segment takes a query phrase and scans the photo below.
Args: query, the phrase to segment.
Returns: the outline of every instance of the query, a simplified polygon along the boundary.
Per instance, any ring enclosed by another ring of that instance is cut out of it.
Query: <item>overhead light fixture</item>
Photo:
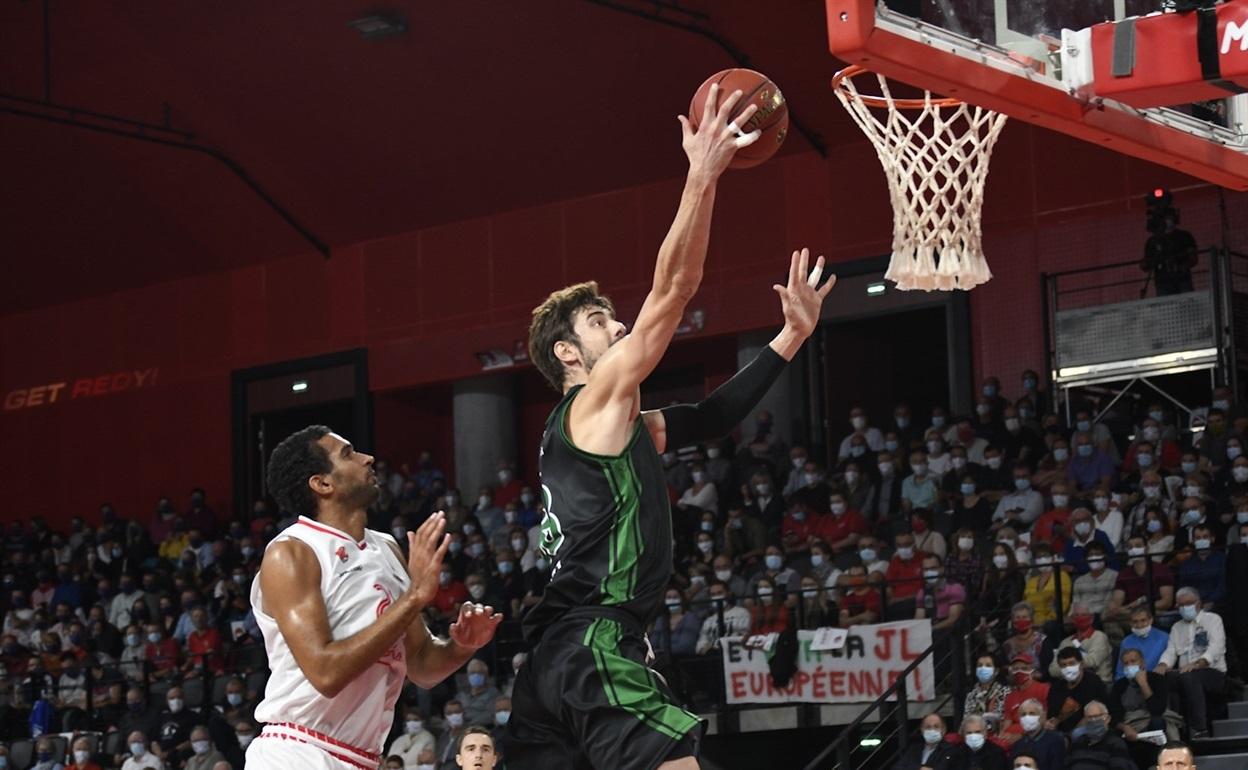
[[[887,290],[887,285],[882,281],[878,282],[874,282],[867,285],[866,292],[868,296],[876,296],[883,295]]]
[[[878,747],[882,742],[881,738],[874,737],[862,738],[858,746],[865,748],[871,748]]]
[[[306,380],[298,380],[293,382],[291,386],[291,391],[298,393],[308,390],[308,384]]]
[[[405,33],[407,29],[406,20],[394,12],[378,12],[349,21],[348,26],[358,32],[363,39],[368,40],[397,35]]]

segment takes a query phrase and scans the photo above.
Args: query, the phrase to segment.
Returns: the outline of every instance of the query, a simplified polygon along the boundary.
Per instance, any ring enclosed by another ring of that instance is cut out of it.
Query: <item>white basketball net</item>
[[[852,76],[845,77],[835,89],[837,97],[872,142],[887,176],[894,216],[893,253],[885,278],[896,282],[898,290],[966,290],[986,282],[992,277],[982,250],[982,203],[991,152],[1007,116],[964,103],[946,107],[933,103],[931,92],[926,92],[922,109],[904,110],[897,107],[884,77],[876,75],[888,110],[868,107],[855,87]]]

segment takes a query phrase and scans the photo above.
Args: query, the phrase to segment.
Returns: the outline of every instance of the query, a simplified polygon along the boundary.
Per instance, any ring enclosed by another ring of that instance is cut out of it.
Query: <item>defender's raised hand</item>
[[[682,115],[678,116],[682,129],[682,145],[690,161],[690,168],[706,172],[716,177],[726,169],[737,149],[753,143],[762,134],[758,129],[747,134],[738,127],[747,125],[757,110],[757,105],[751,104],[734,119],[730,118],[736,105],[744,95],[740,89],[727,96],[719,107],[715,106],[719,100],[720,89],[718,84],[712,84],[705,102],[703,112],[697,130],[693,128],[688,118]]]
[[[804,340],[811,335],[820,318],[822,302],[836,284],[836,276],[831,274],[823,285],[819,286],[825,264],[825,257],[819,256],[813,269],[808,271],[810,249],[804,248],[792,254],[787,286],[773,285],[773,289],[780,295],[786,328]]]
[[[414,532],[408,532],[409,553],[407,566],[411,584],[409,589],[420,607],[428,606],[439,589],[439,578],[443,559],[449,544],[449,536],[445,534],[446,519],[444,512],[438,511],[432,515]]]
[[[502,614],[494,612],[491,607],[467,602],[461,604],[457,620],[450,626],[449,635],[454,642],[462,647],[473,650],[478,649],[489,642],[503,618]]]

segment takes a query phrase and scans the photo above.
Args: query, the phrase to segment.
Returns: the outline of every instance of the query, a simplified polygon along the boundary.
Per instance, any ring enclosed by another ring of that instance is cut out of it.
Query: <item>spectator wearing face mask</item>
[[[80,737],[74,740],[71,750],[71,757],[72,763],[66,767],[75,770],[101,770],[100,765],[95,762],[92,756],[91,747],[91,742],[85,737]]]
[[[895,550],[885,575],[889,590],[887,596],[890,615],[896,614],[900,617],[912,618],[914,610],[913,601],[923,584],[923,560],[924,554],[916,549],[914,534],[902,532],[895,537]]]
[[[1012,661],[1020,652],[1029,654],[1033,663],[1041,663],[1041,654],[1045,647],[1046,638],[1035,619],[1036,612],[1032,604],[1026,601],[1020,601],[1011,608],[1010,634],[1003,643],[1005,655]]]
[[[821,530],[818,535],[831,549],[834,555],[855,550],[861,537],[869,533],[868,523],[857,510],[851,509],[845,495],[840,492],[833,492],[829,498],[829,515],[823,518]]]
[[[872,482],[870,474],[864,469],[868,466],[852,461],[847,463],[842,473],[840,483],[833,491],[842,495],[848,510],[859,512],[870,510],[874,503],[875,486]],[[874,471],[874,464],[870,468]]]
[[[1108,686],[1113,680],[1113,651],[1107,635],[1093,626],[1094,618],[1088,606],[1077,604],[1071,606],[1070,620],[1074,631],[1057,645],[1059,649],[1074,648],[1080,652],[1084,669],[1090,674],[1096,676]],[[1057,659],[1049,665],[1049,676],[1055,679],[1063,675]]]
[[[891,770],[920,770],[924,768],[930,770],[947,768],[956,746],[945,739],[946,729],[944,719],[940,714],[934,712],[924,716],[920,723],[920,741],[910,741],[907,749],[893,765]]]
[[[1010,687],[1000,681],[999,671],[993,655],[989,653],[981,653],[976,660],[974,672],[975,684],[967,693],[964,704],[963,712],[967,714],[994,714],[1003,715],[1005,698],[1009,695]]]
[[[1109,606],[1117,580],[1118,572],[1108,568],[1106,549],[1099,543],[1091,543],[1087,550],[1087,563],[1089,571],[1075,579],[1072,590],[1072,604],[1086,606],[1094,615],[1101,616]]]
[[[962,743],[954,748],[951,758],[947,766],[951,770],[1008,770],[1008,759],[1004,750],[994,742],[988,740],[988,730],[986,721],[982,715],[971,714],[964,717],[961,729]]]
[[[743,486],[742,491],[745,513],[761,522],[768,531],[779,531],[786,508],[783,498],[777,493],[770,475],[759,472],[752,475],[750,485]]]
[[[1091,512],[1084,508],[1077,508],[1070,514],[1070,537],[1062,552],[1065,565],[1077,575],[1084,575],[1089,570],[1086,560],[1087,549],[1094,543],[1101,545],[1106,556],[1107,564],[1111,569],[1116,567],[1115,546],[1105,533],[1095,528],[1092,519]]]
[[[439,574],[439,588],[435,594],[430,606],[436,618],[441,621],[450,622],[458,611],[460,604],[469,599],[469,593],[464,582],[456,580],[450,566],[444,563]]]
[[[1035,622],[1040,625],[1056,620],[1059,585],[1063,617],[1067,616],[1072,596],[1072,581],[1065,570],[1057,569],[1056,559],[1047,544],[1041,543],[1033,548],[1035,572],[1025,581],[1024,594],[1024,601],[1035,607]]]
[[[190,737],[192,755],[186,761],[184,766],[185,770],[211,770],[217,762],[226,762],[225,756],[216,748],[211,739],[208,728],[202,725],[197,725],[192,729]]]
[[[796,497],[791,504],[788,512],[783,521],[781,529],[781,538],[785,552],[789,554],[808,552],[813,542],[823,537],[826,529],[825,516],[812,508],[803,497]]]
[[[494,704],[500,693],[489,677],[489,672],[486,663],[479,659],[472,659],[467,666],[466,687],[460,687],[459,699],[467,724],[488,725],[493,723]]]
[[[1018,465],[1013,470],[1013,491],[1002,496],[993,515],[993,532],[1006,525],[1026,530],[1043,514],[1043,496],[1032,487],[1030,470],[1026,466]]]
[[[1214,544],[1212,530],[1206,524],[1194,527],[1192,546],[1195,553],[1178,567],[1178,580],[1181,585],[1189,586],[1198,591],[1203,606],[1215,606],[1226,597],[1226,553],[1221,550],[1213,550]]]
[[[236,739],[242,752],[246,752],[247,748],[254,739],[258,733],[258,729],[254,723],[248,720],[242,720],[236,723],[232,723],[235,733]]]
[[[849,420],[852,431],[840,443],[838,451],[838,459],[842,460],[851,456],[851,439],[855,436],[859,436],[864,439],[869,450],[877,453],[883,449],[883,435],[879,429],[868,424],[868,418],[864,409],[856,405],[850,411]]]
[[[34,761],[28,770],[64,770],[63,766],[59,760],[55,755],[53,742],[48,737],[38,738],[35,746]]]
[[[1199,455],[1204,458],[1214,467],[1220,467],[1227,463],[1226,448],[1228,440],[1234,435],[1223,410],[1212,408],[1207,413],[1205,430],[1197,438]]]
[[[1155,746],[1140,742],[1139,733],[1155,730],[1166,730],[1168,740],[1178,740],[1182,717],[1168,709],[1169,693],[1165,676],[1148,671],[1143,664],[1143,657],[1139,650],[1130,649],[1123,652],[1124,675],[1115,681],[1110,691],[1110,721],[1116,731],[1121,733],[1133,758],[1138,759],[1148,759],[1144,751],[1155,751]]]
[[[873,587],[868,579],[866,568],[861,564],[855,564],[850,567],[842,578],[841,600],[839,604],[839,624],[843,629],[854,625],[871,624],[879,621],[883,613],[883,609],[879,591]]]
[[[1018,706],[1018,726],[1019,732],[1010,749],[1010,757],[1014,767],[1029,767],[1038,770],[1063,770],[1065,765],[1066,743],[1064,736],[1045,727],[1046,718],[1044,701],[1034,698],[1028,698]],[[1024,757],[1031,758],[1031,763],[1018,761]]]
[[[1081,650],[1072,646],[1068,646],[1059,649],[1055,657],[1059,673],[1052,681],[1048,695],[1047,710],[1050,717],[1047,727],[1069,733],[1080,723],[1082,710],[1093,701],[1105,702],[1108,697],[1108,689],[1103,680],[1086,670]]]
[[[669,586],[665,596],[664,605],[655,619],[651,636],[651,643],[655,652],[673,656],[686,656],[694,654],[703,623],[702,619],[689,610],[688,603],[677,586]]]
[[[498,482],[496,487],[493,491],[493,500],[496,505],[504,507],[509,503],[518,500],[520,494],[526,485],[516,472],[514,463],[509,460],[500,460],[497,465],[496,477]]]
[[[955,529],[969,529],[973,531],[986,533],[990,530],[995,504],[981,491],[974,472],[969,472],[959,477],[957,493],[952,496],[953,503],[952,508],[951,527]]]
[[[413,770],[436,770],[437,755],[434,749],[424,749],[418,754],[416,764]]]
[[[747,509],[737,506],[729,506],[727,524],[724,530],[724,545],[723,554],[738,564],[749,566],[758,564],[763,560],[767,543],[767,528],[756,515],[747,515]]]
[[[234,724],[242,720],[253,721],[257,700],[253,697],[248,697],[248,693],[243,679],[237,676],[230,678],[226,685],[223,700],[216,705],[216,709],[228,723]]]
[[[1177,551],[1181,551],[1194,544],[1196,537],[1195,532],[1198,527],[1207,524],[1206,509],[1204,504],[1198,496],[1188,493],[1197,491],[1193,485],[1184,486],[1184,494],[1189,495],[1182,499],[1180,511],[1174,531],[1174,539],[1173,548]]]
[[[904,475],[899,471],[893,452],[884,451],[877,455],[877,466],[878,480],[875,482],[872,505],[860,510],[870,525],[875,526],[899,520],[898,514],[902,511],[902,487]]]
[[[1132,760],[1123,739],[1109,731],[1110,716],[1107,707],[1101,699],[1088,702],[1083,709],[1083,718],[1071,734],[1071,744],[1067,755],[1066,768],[1070,770],[1136,770],[1136,765]]]
[[[968,528],[961,528],[953,533],[953,548],[945,558],[944,567],[947,579],[963,586],[967,593],[968,604],[973,604],[978,599],[984,575],[984,567],[977,551],[974,531]]]
[[[1248,498],[1248,456],[1241,453],[1231,460],[1229,467],[1223,469],[1220,473],[1220,484],[1215,483],[1219,491],[1217,498],[1217,511],[1234,511],[1242,507],[1238,503]]]
[[[941,494],[937,478],[930,472],[927,462],[927,454],[921,450],[910,453],[910,468],[911,474],[903,480],[901,488],[901,500],[902,508],[906,513],[916,508],[932,508],[940,504]]]
[[[705,467],[702,463],[694,463],[691,468],[691,476],[692,484],[681,496],[677,504],[680,508],[699,510],[718,511],[718,492]]]
[[[735,604],[734,595],[723,581],[716,580],[709,585],[709,596],[711,600],[711,611],[702,623],[695,649],[695,653],[699,655],[707,654],[713,651],[718,653],[718,640],[727,636],[739,636],[748,633],[751,623],[751,616],[748,610]]]
[[[948,545],[943,535],[933,528],[933,514],[931,509],[921,508],[915,508],[910,514],[910,528],[915,540],[915,548],[922,553],[935,556],[942,561],[948,553]]]
[[[1011,689],[1005,700],[1001,736],[1008,744],[1016,741],[1024,732],[1021,722],[1022,704],[1031,699],[1046,705],[1050,688],[1050,684],[1036,680],[1037,660],[1030,652],[1020,652],[1010,656],[1008,681]]]
[[[783,497],[788,498],[806,486],[805,472],[806,466],[810,459],[808,451],[803,445],[795,445],[789,450],[790,467],[787,471],[787,475],[781,493]]]
[[[129,756],[121,764],[121,770],[165,770],[165,764],[157,755],[150,750],[147,736],[142,731],[132,731],[127,738],[127,744],[129,751]]]
[[[1017,408],[1011,406],[1005,408],[1003,415],[1003,425],[1005,430],[1001,437],[1001,448],[1006,458],[1011,461],[1032,464],[1038,463],[1047,452],[1047,448],[1039,434],[1025,423]]]
[[[457,752],[458,742],[468,724],[460,700],[453,699],[444,704],[444,717],[447,729],[437,736],[435,747],[438,767],[448,767],[447,762],[451,763],[449,767],[455,767],[454,758]]]
[[[414,708],[407,708],[404,714],[403,731],[386,749],[386,754],[400,757],[405,767],[415,770],[418,764],[420,754],[427,749],[432,749],[435,745],[435,737],[428,729],[422,712]]]
[[[976,479],[977,486],[981,494],[995,506],[1005,494],[1012,492],[1015,488],[1013,473],[1014,464],[1006,462],[1000,448],[990,445],[985,449],[983,465],[980,469]]]
[[[146,633],[145,654],[149,676],[157,680],[169,680],[175,678],[178,671],[181,658],[181,649],[175,640],[165,636],[160,625],[153,623],[148,623]]]
[[[164,756],[179,762],[191,754],[190,736],[197,719],[196,715],[186,709],[183,693],[181,687],[173,687],[166,694],[166,706],[157,716],[157,730],[155,738],[159,744]]]
[[[754,597],[749,605],[750,619],[750,634],[757,635],[783,632],[788,629],[790,620],[789,609],[777,594],[775,587],[770,580],[763,579],[756,583]],[[796,598],[796,592],[792,595]]]
[[[966,602],[966,593],[964,587],[945,578],[942,561],[939,557],[928,553],[923,560],[923,575],[924,583],[915,598],[916,609],[915,619],[932,619],[932,631],[938,632],[954,629],[964,615]]]
[[[1067,482],[1059,480],[1050,487],[1051,508],[1037,519],[1032,528],[1032,535],[1038,541],[1047,542],[1057,551],[1061,551],[1065,548],[1070,532],[1070,517],[1072,512],[1070,488]]]
[[[1137,436],[1137,440],[1130,445],[1125,455],[1122,469],[1125,474],[1136,470],[1145,471],[1152,469],[1171,471],[1179,469],[1182,456],[1182,452],[1178,444],[1171,438],[1164,436],[1161,421],[1149,416],[1142,421]],[[1141,461],[1138,456],[1141,445],[1147,445],[1152,455],[1147,463]]]
[[[1076,433],[1072,441],[1073,453],[1067,468],[1067,476],[1078,491],[1089,493],[1096,489],[1108,489],[1112,485],[1115,473],[1114,462],[1108,453],[1094,442],[1090,434],[1081,432]]]

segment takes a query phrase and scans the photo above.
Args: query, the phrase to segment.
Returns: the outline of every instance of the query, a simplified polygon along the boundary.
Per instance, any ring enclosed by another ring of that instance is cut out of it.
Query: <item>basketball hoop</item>
[[[992,277],[982,251],[982,202],[991,153],[1007,116],[953,98],[934,98],[928,91],[923,98],[894,99],[884,76],[876,75],[882,95],[860,94],[852,78],[871,72],[856,64],[838,72],[831,81],[837,97],[873,144],[887,177],[894,214],[893,253],[885,278],[894,281],[900,290],[967,290],[988,281]]]

